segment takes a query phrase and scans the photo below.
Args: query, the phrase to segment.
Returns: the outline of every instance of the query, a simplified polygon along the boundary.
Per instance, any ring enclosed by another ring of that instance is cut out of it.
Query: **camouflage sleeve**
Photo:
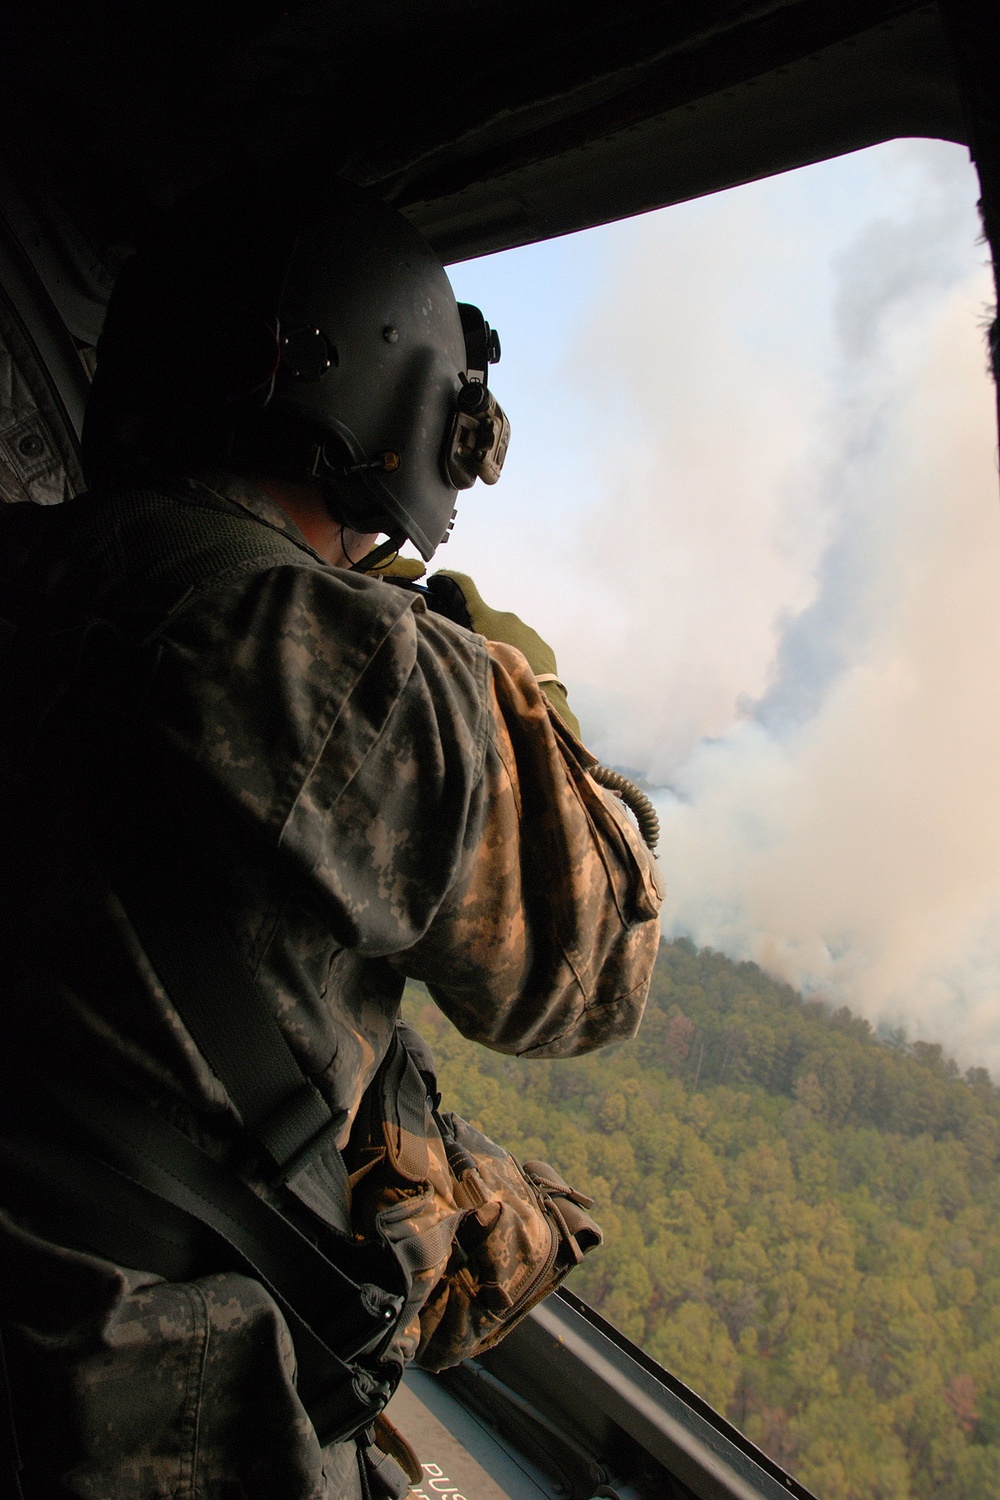
[[[573,1055],[633,1035],[641,1017],[659,939],[658,912],[662,895],[655,863],[617,798],[602,790],[587,772],[593,760],[547,704],[524,657],[512,647],[490,642],[492,714],[481,781],[478,837],[468,847],[457,876],[423,938],[395,961],[411,977],[425,980],[438,1004],[466,1036],[501,1052],[552,1057]]]
[[[381,964],[428,983],[438,1003],[466,1035],[502,1052],[563,1056],[629,1036],[638,1024],[658,941],[656,869],[620,803],[588,776],[590,758],[545,700],[524,657],[427,611],[421,599],[380,582],[330,569],[282,566],[214,583],[203,602],[173,616],[157,659],[153,705],[156,735],[183,767],[188,815],[213,831],[212,858],[240,940],[268,994],[309,1056],[336,1056],[338,1075],[366,1085],[387,1042]]]

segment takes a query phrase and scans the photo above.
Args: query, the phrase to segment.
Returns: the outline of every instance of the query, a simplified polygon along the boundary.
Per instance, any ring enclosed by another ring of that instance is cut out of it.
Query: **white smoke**
[[[549,349],[547,379],[558,376],[556,401],[532,392],[521,467],[501,509],[471,526],[464,563],[498,604],[518,609],[552,639],[593,749],[661,784],[668,927],[927,1037],[1000,1072],[1000,540],[994,395],[986,376],[981,322],[992,291],[975,215],[976,181],[964,151],[941,143],[905,142],[610,228],[575,286],[561,365]],[[474,298],[484,267],[461,268]],[[534,334],[545,338],[545,309],[535,309]],[[568,526],[567,491],[579,508]]]
[[[995,417],[977,329],[981,286],[956,288],[934,311],[899,333],[881,374],[896,394],[878,420],[879,431],[854,460],[839,529],[830,544],[838,565],[820,570],[825,586],[810,609],[787,627],[775,664],[792,663],[755,710],[714,745],[700,745],[676,773],[680,796],[664,802],[673,884],[672,925],[736,955],[750,956],[799,985],[827,991],[873,1017],[901,1021],[920,1034],[942,1040],[969,1062],[1000,1064],[1000,521],[992,434]]]

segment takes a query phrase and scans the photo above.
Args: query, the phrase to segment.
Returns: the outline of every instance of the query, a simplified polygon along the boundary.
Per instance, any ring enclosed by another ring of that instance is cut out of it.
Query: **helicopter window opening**
[[[480,305],[505,341],[494,383],[513,427],[502,492],[464,500],[446,563],[473,573],[484,597],[521,614],[555,645],[571,701],[595,754],[647,785],[661,813],[667,939],[638,1041],[574,1062],[517,1062],[465,1045],[417,994],[410,1005],[438,1052],[446,1102],[523,1156],[548,1159],[595,1199],[608,1240],[568,1284],[820,1496],[994,1496],[1000,1489],[1000,1214],[994,1188],[1000,1126],[1000,1035],[994,1007],[1000,958],[1000,786],[1000,523],[995,402],[984,336],[995,293],[976,213],[977,179],[964,148],[936,141],[899,141],[605,228],[451,268],[458,295]]]

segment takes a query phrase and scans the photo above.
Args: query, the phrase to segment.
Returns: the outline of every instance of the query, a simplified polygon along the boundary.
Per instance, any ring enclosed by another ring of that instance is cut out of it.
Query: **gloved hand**
[[[512,645],[524,655],[538,680],[540,687],[570,730],[579,738],[580,726],[568,704],[565,686],[559,679],[555,654],[549,645],[514,613],[494,610],[484,602],[471,577],[444,569],[431,576],[426,585],[437,610],[491,640]]]
[[[391,560],[374,569],[373,576],[382,578],[401,579],[410,582],[414,582],[425,577],[426,567],[420,559],[397,554]]]

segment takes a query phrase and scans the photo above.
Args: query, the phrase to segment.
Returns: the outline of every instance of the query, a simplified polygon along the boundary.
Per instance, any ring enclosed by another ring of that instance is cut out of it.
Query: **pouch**
[[[440,1112],[433,1058],[421,1036],[400,1022],[384,1063],[364,1096],[347,1151],[352,1197],[352,1224],[358,1237],[379,1239],[393,1250],[407,1278],[408,1297],[387,1357],[437,1372],[494,1345],[603,1238],[589,1211],[593,1201],[572,1189],[548,1163],[521,1162],[455,1114]]]

